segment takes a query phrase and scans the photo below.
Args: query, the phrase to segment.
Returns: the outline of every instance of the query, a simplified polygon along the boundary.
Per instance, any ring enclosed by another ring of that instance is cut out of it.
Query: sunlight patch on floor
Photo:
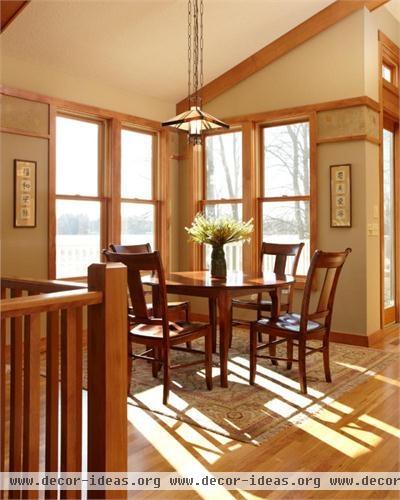
[[[357,418],[360,420],[360,421],[375,427],[381,430],[398,438],[400,438],[400,429],[397,428],[380,420],[370,416],[366,414],[364,414]]]
[[[355,424],[349,424],[349,425],[341,427],[341,430],[345,433],[365,443],[370,446],[375,447],[379,445],[383,440],[381,437],[370,431],[367,431],[360,428]]]
[[[131,425],[135,427],[138,432],[144,436],[147,440],[164,458],[178,473],[188,474],[192,475],[209,473],[209,471],[182,445],[171,435],[169,431],[156,421],[154,417],[142,409],[128,405],[128,419]],[[216,497],[223,499],[231,499],[235,497],[227,491],[221,486],[215,490]],[[203,498],[209,498],[209,491],[205,488],[195,485],[194,490]]]
[[[317,439],[336,449],[351,458],[356,458],[370,452],[370,449],[362,445],[334,430],[319,422],[318,422],[310,417],[300,424],[294,424],[301,429]]]
[[[175,431],[186,443],[193,447],[200,456],[210,464],[213,464],[217,461],[223,456],[223,452],[193,427],[188,425],[181,424]]]
[[[351,414],[354,410],[354,409],[342,403],[335,400],[331,397],[327,396],[322,399],[322,402],[329,406],[333,409],[338,411],[344,414]]]

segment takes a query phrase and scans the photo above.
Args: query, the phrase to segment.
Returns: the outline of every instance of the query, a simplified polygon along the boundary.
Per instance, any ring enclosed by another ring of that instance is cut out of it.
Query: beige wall
[[[48,140],[10,134],[1,133],[1,166],[0,170],[1,204],[1,274],[10,276],[40,278],[47,278],[47,237],[48,205],[47,200],[48,156]],[[37,162],[37,228],[13,228],[13,206],[14,202],[13,183],[14,159],[32,160]]]
[[[271,110],[364,95],[363,56],[363,11],[360,10],[292,51],[221,95],[205,106],[207,111],[221,117],[225,117]]]
[[[3,50],[1,57],[1,83],[5,85],[20,89],[32,91],[55,97],[89,105],[151,119],[158,120],[166,119],[175,114],[175,103],[163,101],[158,99],[126,91],[127,90],[104,85],[100,79],[95,80],[85,79],[56,71],[50,67],[42,66],[36,61],[17,60],[6,55]]]
[[[399,23],[383,8],[371,13],[366,10],[358,11],[221,95],[205,106],[207,111],[221,118],[231,116],[248,114],[365,95],[378,99],[378,28],[383,31],[396,42],[399,42]],[[354,141],[320,144],[317,148],[318,204],[318,228],[317,247],[326,250],[342,250],[348,246],[353,249],[344,269],[337,293],[336,312],[333,322],[333,330],[363,335],[371,334],[380,328],[380,277],[379,234],[368,234],[368,227],[379,224],[379,146],[365,141]],[[378,114],[364,107],[318,114],[318,133],[320,137],[337,137],[364,133],[375,138],[379,137]],[[351,228],[330,228],[329,165],[351,162],[353,181],[353,223]],[[182,175],[180,181],[182,207],[187,206],[187,194],[190,190],[186,169],[182,169]],[[199,300],[193,309],[206,313],[206,304]],[[189,222],[187,211],[181,210],[181,227]],[[187,259],[183,258],[179,261],[187,268]],[[298,308],[301,297],[297,292],[296,303]]]

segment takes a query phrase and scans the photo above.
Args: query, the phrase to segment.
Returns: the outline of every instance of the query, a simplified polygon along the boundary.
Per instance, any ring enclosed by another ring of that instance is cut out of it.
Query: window
[[[385,128],[383,131],[383,253],[384,277],[383,281],[384,295],[384,308],[394,308],[395,304],[395,278],[396,274],[395,269],[395,213],[394,180],[394,132]]]
[[[242,132],[230,132],[210,135],[205,138],[205,154],[204,197],[202,204],[206,216],[215,218],[220,217],[227,217],[242,220]],[[234,243],[224,246],[228,270],[242,270],[242,243]],[[211,249],[207,244],[204,253],[206,267],[208,268],[210,264]]]
[[[305,243],[298,266],[298,274],[303,275],[307,274],[310,258],[310,202],[311,198],[310,179],[310,134],[308,121],[274,126],[267,126],[262,129],[262,162],[263,166],[262,177],[262,196],[260,200],[262,217],[262,235],[263,241],[282,243],[293,243],[301,241]],[[266,266],[272,267],[271,263],[265,262]]]
[[[121,134],[121,244],[134,244],[149,243],[155,249],[155,214],[156,202],[154,198],[154,180],[153,176],[154,154],[154,134],[136,131],[131,129],[122,129]]]
[[[56,278],[82,277],[87,275],[87,268],[91,263],[99,261],[102,240],[101,225],[102,188],[100,178],[102,155],[102,135],[103,127],[102,122],[59,115],[56,119],[56,203],[55,207],[56,215]]]
[[[384,64],[382,66],[382,77],[387,81],[391,83],[392,83],[392,68]]]

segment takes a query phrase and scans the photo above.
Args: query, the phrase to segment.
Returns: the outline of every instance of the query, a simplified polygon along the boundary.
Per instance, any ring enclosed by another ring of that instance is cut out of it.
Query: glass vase
[[[227,269],[225,255],[223,245],[218,246],[213,246],[211,256],[211,276],[217,278],[226,278],[227,273]]]

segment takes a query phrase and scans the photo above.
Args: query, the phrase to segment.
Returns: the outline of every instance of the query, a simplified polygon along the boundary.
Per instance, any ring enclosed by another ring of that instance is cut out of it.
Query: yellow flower
[[[214,246],[221,246],[225,244],[241,241],[248,241],[254,229],[253,223],[253,219],[244,222],[229,218],[211,218],[207,219],[202,213],[197,213],[190,228],[185,227],[185,229],[189,235],[189,240],[201,244],[205,243]]]

